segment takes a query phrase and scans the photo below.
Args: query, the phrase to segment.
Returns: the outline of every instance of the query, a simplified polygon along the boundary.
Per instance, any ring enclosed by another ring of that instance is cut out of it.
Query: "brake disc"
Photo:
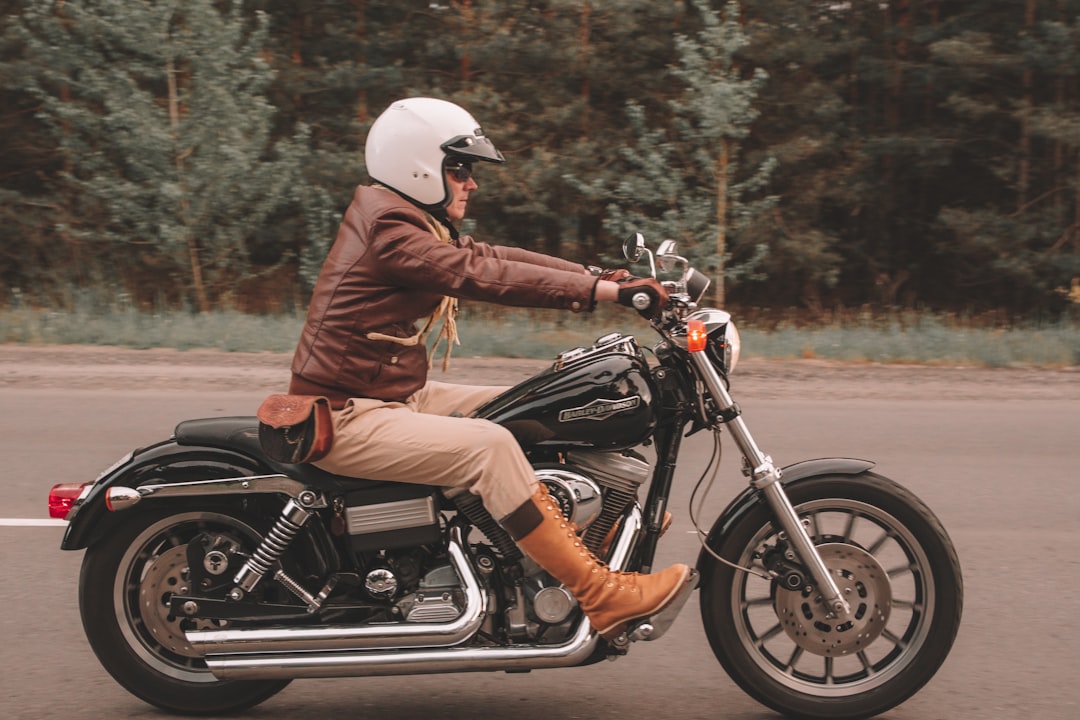
[[[139,613],[151,637],[165,649],[182,656],[191,657],[198,656],[187,640],[181,624],[182,620],[171,614],[170,601],[174,594],[185,595],[190,593],[187,551],[186,544],[169,549],[156,557],[145,570],[139,586]]]
[[[773,602],[775,611],[783,629],[790,639],[805,650],[821,656],[840,656],[866,649],[885,629],[890,614],[892,599],[891,584],[886,572],[872,555],[859,547],[844,543],[826,543],[816,548],[851,610],[847,618],[836,618],[813,587],[790,591],[777,587]]]

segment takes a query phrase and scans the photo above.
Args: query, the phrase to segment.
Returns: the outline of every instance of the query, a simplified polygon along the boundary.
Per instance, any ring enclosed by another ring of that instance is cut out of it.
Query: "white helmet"
[[[366,141],[365,156],[368,173],[372,179],[392,189],[426,210],[443,209],[451,199],[444,169],[446,160],[465,162],[482,161],[500,163],[505,160],[471,115],[458,105],[443,100],[421,97],[396,101],[376,119],[370,130]]]

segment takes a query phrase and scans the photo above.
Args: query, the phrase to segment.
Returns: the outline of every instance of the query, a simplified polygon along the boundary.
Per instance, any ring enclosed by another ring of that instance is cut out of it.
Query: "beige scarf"
[[[460,345],[457,330],[456,317],[458,310],[458,299],[445,295],[437,309],[428,317],[423,326],[415,335],[405,338],[401,338],[377,332],[368,332],[366,338],[374,340],[385,340],[405,346],[414,346],[425,342],[434,325],[441,319],[442,325],[428,354],[428,368],[432,366],[433,359],[440,343],[445,339],[447,344],[442,366],[444,372],[448,369],[453,345]],[[425,212],[425,217],[428,227],[441,242],[452,243],[452,238],[447,228]],[[379,185],[373,185],[382,189],[390,190]]]

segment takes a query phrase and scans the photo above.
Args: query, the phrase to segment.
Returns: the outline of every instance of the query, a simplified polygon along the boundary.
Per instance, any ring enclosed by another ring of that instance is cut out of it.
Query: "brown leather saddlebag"
[[[329,402],[326,397],[302,395],[276,394],[267,397],[258,410],[260,444],[268,457],[279,462],[293,464],[313,462],[325,457],[332,445],[333,431]]]

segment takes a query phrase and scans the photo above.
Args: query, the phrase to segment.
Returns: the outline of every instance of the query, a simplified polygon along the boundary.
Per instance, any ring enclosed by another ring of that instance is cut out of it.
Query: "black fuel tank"
[[[578,445],[610,449],[628,448],[637,445],[649,436],[655,424],[654,401],[656,394],[648,366],[633,339],[625,336],[605,336],[591,348],[564,353],[551,368],[510,389],[478,410],[474,416],[488,419],[509,429],[524,447],[539,445]]]

